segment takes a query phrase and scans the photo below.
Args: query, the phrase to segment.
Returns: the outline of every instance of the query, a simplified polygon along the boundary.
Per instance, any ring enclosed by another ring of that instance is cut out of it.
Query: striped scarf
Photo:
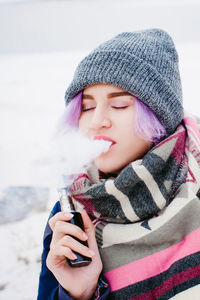
[[[72,185],[72,190],[74,201],[77,207],[84,206],[90,215],[96,227],[96,236],[104,268],[103,272],[109,283],[111,291],[109,299],[132,299],[136,300],[143,299],[147,300],[154,299],[200,299],[200,179],[200,134],[198,125],[195,119],[186,114],[184,119],[175,132],[150,150],[142,159],[133,162],[123,169],[117,177],[100,178],[94,171],[81,174]]]

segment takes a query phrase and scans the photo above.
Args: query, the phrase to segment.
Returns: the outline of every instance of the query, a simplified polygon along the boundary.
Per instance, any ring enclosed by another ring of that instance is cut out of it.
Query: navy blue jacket
[[[58,282],[51,271],[47,268],[46,264],[46,260],[49,250],[52,237],[52,231],[50,227],[47,221],[47,223],[44,234],[43,243],[42,264],[41,271],[39,279],[39,284],[37,300],[72,300],[72,299],[68,294],[62,287]],[[103,276],[100,276],[96,292],[95,293],[92,298],[94,300],[98,300],[96,299],[103,300],[108,299],[109,292],[110,290],[108,284]],[[60,211],[60,204],[58,201],[53,208],[53,209],[49,217],[50,218],[58,212]]]

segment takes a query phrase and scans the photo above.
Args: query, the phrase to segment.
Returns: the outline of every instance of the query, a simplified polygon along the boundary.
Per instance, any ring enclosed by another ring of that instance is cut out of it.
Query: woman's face
[[[79,127],[82,133],[86,135],[90,138],[101,139],[110,139],[113,143],[109,150],[95,159],[95,164],[99,170],[105,173],[117,173],[124,167],[131,162],[137,159],[142,158],[147,151],[152,147],[152,143],[144,140],[137,135],[134,128],[135,112],[135,98],[123,89],[109,84],[96,84],[85,88],[83,92],[82,109],[81,115],[79,119]]]

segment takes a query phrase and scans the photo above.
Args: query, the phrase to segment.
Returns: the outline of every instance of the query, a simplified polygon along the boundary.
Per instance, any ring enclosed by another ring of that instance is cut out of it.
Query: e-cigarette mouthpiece
[[[75,207],[71,196],[69,193],[67,188],[61,188],[59,191],[60,196],[60,200],[61,210],[65,212],[73,212],[75,211]]]

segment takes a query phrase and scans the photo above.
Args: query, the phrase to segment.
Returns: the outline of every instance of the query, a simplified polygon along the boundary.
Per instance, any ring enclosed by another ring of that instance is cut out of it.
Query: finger
[[[66,258],[73,260],[77,259],[77,257],[70,248],[62,245],[56,245],[55,247],[51,247],[51,255],[58,256],[62,257],[63,256]]]
[[[83,210],[81,213],[82,218],[84,226],[85,231],[86,233],[89,232],[94,232],[94,226],[91,220],[90,219],[90,218],[87,213],[86,210]]]
[[[59,212],[57,213],[53,216],[53,217],[49,219],[49,222],[48,222],[51,229],[54,230],[54,227],[57,221],[68,221],[72,219],[73,216],[74,215],[68,212]]]
[[[84,231],[78,226],[70,223],[68,222],[58,220],[55,224],[54,227],[52,241],[54,243],[56,243],[66,235],[70,235],[80,240],[85,241],[89,238],[88,237]]]
[[[63,246],[69,248],[74,252],[77,252],[83,255],[84,256],[90,257],[90,258],[94,256],[95,255],[94,251],[90,249],[86,246],[82,244],[78,241],[73,238],[73,237],[66,235],[61,239],[59,243]]]
[[[96,252],[98,252],[98,248],[95,235],[95,229],[94,225],[90,219],[90,218],[85,210],[83,210],[81,214],[82,216],[84,226],[86,234],[88,235],[88,242],[89,248],[90,248]]]

